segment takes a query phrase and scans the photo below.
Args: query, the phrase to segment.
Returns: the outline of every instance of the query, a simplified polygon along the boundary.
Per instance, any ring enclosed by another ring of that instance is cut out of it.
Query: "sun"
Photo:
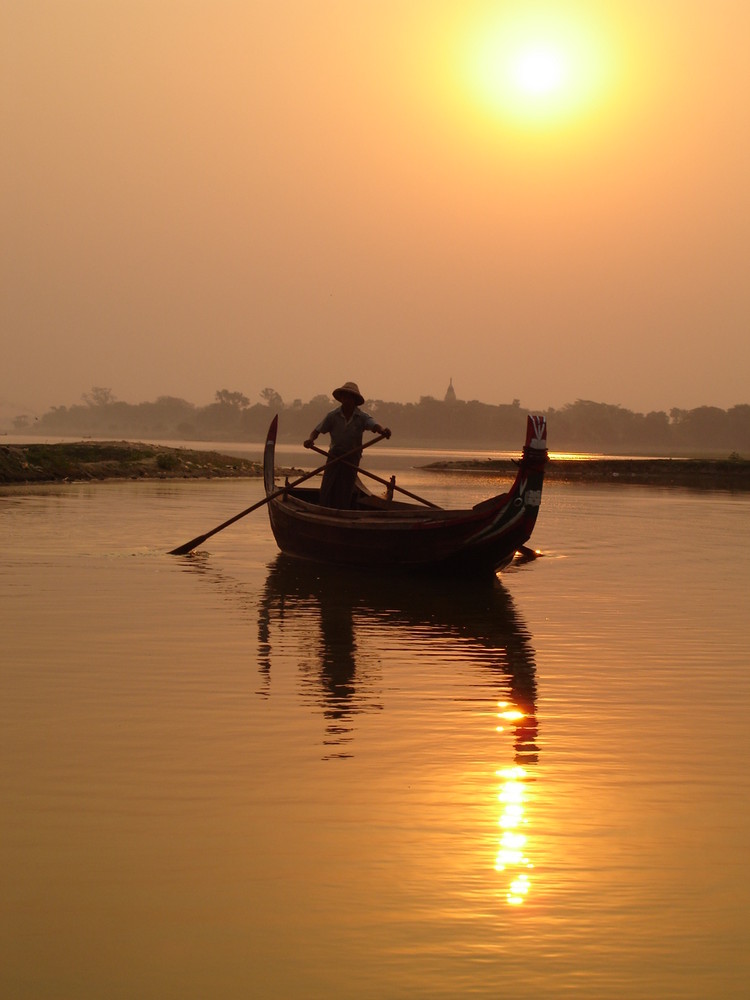
[[[525,94],[532,98],[544,99],[564,88],[570,76],[570,66],[565,54],[560,49],[548,44],[538,44],[532,43],[518,52],[509,62],[508,67],[509,81],[519,94]]]
[[[530,128],[563,124],[583,115],[600,101],[606,89],[607,55],[604,39],[598,35],[593,25],[582,18],[564,17],[557,11],[528,14],[521,12],[477,27],[466,49],[466,75],[475,99],[489,111],[518,126]]]

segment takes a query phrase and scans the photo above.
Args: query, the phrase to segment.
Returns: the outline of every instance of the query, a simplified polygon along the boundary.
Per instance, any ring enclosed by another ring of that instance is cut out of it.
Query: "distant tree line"
[[[327,395],[317,395],[307,402],[297,399],[287,404],[273,388],[265,388],[254,403],[240,391],[218,390],[212,403],[201,407],[177,397],[161,396],[154,401],[135,404],[118,401],[108,388],[93,387],[77,405],[54,407],[32,423],[24,416],[13,421],[16,433],[68,436],[239,442],[262,442],[274,413],[279,415],[279,440],[286,442],[302,442],[322,416],[337,404]],[[557,409],[547,409],[551,446],[557,451],[670,454],[704,453],[750,455],[750,404],[741,404],[726,410],[708,406],[691,409],[637,413],[618,406],[581,399]],[[364,408],[395,432],[393,442],[406,445],[445,446],[496,450],[517,449],[525,429],[524,411],[517,399],[503,405],[423,396],[417,404],[368,400]]]

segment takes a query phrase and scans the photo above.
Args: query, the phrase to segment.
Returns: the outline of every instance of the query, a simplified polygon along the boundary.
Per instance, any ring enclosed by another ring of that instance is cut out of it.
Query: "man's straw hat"
[[[356,383],[350,381],[345,383],[341,386],[335,389],[332,393],[333,398],[342,403],[342,395],[348,394],[355,396],[357,406],[364,404],[364,398],[361,394],[359,389]]]

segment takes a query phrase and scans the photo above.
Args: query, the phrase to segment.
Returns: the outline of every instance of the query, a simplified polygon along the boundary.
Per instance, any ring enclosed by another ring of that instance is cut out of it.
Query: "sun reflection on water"
[[[529,873],[534,868],[527,855],[527,836],[524,830],[528,825],[528,818],[526,814],[526,783],[530,780],[526,768],[517,763],[512,766],[498,770],[496,774],[500,781],[497,797],[502,809],[497,823],[501,829],[494,869],[508,877],[506,896],[507,904],[517,906],[523,904],[530,890],[531,883]],[[523,723],[525,715],[522,711],[506,702],[501,702],[499,716],[501,720],[519,725]],[[497,731],[502,733],[505,727],[499,724]]]

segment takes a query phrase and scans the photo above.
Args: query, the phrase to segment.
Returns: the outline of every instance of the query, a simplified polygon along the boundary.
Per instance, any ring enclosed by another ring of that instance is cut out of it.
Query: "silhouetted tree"
[[[746,404],[733,406],[727,411],[728,433],[730,447],[737,452],[750,453],[750,405]]]
[[[704,406],[689,410],[672,410],[671,415],[676,442],[684,447],[695,448],[714,448],[721,447],[730,441],[728,417],[726,411],[715,407]]]
[[[279,409],[283,407],[283,400],[280,394],[273,388],[265,387],[260,393],[261,398],[265,400],[267,406]]]
[[[243,394],[239,392],[231,392],[226,389],[216,391],[215,398],[218,404],[237,410],[246,408],[249,404],[249,399]]]
[[[104,407],[114,402],[115,398],[110,388],[94,386],[89,393],[83,393],[82,398],[87,405],[91,407]]]

